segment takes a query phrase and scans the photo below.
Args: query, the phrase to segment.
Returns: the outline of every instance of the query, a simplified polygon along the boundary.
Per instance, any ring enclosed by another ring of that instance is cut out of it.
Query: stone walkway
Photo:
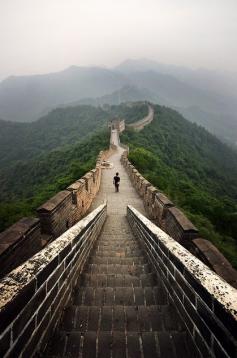
[[[72,303],[65,309],[57,332],[50,342],[47,351],[42,357],[97,357],[107,358],[115,357],[140,358],[165,357],[169,358],[192,357],[199,357],[187,335],[185,329],[174,308],[168,303],[167,295],[161,283],[153,273],[137,241],[133,236],[126,218],[126,207],[129,203],[145,215],[142,201],[129,181],[129,177],[120,163],[120,157],[123,149],[119,147],[118,151],[109,159],[113,164],[113,168],[103,170],[101,187],[92,208],[96,207],[107,198],[108,204],[108,217],[101,234],[91,255],[80,285],[76,288]],[[121,178],[120,193],[115,193],[113,182],[113,177],[118,170]],[[115,133],[112,141],[116,144],[117,139]]]

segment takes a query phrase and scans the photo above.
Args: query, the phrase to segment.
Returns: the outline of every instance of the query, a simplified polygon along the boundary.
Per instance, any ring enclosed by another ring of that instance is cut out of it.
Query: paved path
[[[120,162],[121,154],[123,153],[124,149],[118,146],[118,150],[109,159],[113,166],[113,168],[109,169],[103,169],[101,185],[99,192],[92,205],[91,210],[95,209],[99,205],[106,199],[108,204],[107,210],[109,217],[112,215],[116,215],[118,229],[120,225],[119,222],[120,218],[126,215],[126,208],[128,204],[132,205],[138,210],[145,215],[145,210],[141,199],[134,188],[131,184],[130,180],[127,173],[123,167]],[[113,183],[113,178],[116,172],[120,172],[119,173],[121,179],[119,193],[116,193]],[[112,133],[111,143],[118,145],[117,131],[115,129]]]
[[[128,202],[144,214],[144,209],[142,201],[130,183],[128,175],[120,163],[120,157],[123,149],[119,148],[117,152],[109,158],[113,165],[113,169],[103,169],[101,187],[93,206],[95,208],[106,199],[108,200],[108,217],[101,234],[91,255],[82,279],[81,285],[77,287],[71,304],[64,310],[59,329],[51,340],[44,357],[94,357],[109,358],[113,357],[124,358],[140,358],[165,357],[169,358],[198,357],[174,308],[168,302],[166,292],[160,280],[153,274],[145,256],[131,231],[126,218],[126,207]],[[118,171],[121,178],[120,192],[116,194],[113,184],[113,175]],[[115,132],[112,140],[116,143],[117,139]]]
[[[148,105],[148,115],[142,119],[130,124],[128,124],[125,126],[132,128],[137,131],[141,131],[144,127],[152,122],[154,118],[154,110],[152,106],[150,105]]]

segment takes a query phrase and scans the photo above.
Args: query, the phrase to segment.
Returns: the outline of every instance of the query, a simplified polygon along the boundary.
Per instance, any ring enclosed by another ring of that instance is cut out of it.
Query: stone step
[[[111,249],[121,247],[128,247],[132,249],[133,248],[140,248],[140,245],[134,240],[122,240],[105,241],[101,240],[103,241],[99,241],[95,246],[95,248],[101,247],[102,248],[107,249]]]
[[[138,265],[134,265],[106,264],[88,264],[85,269],[85,273],[98,274],[102,273],[105,274],[129,274],[137,276],[136,275],[149,273],[151,271],[149,266],[148,264]]]
[[[59,329],[68,332],[75,330],[84,333],[87,331],[133,331],[139,332],[162,331],[167,331],[171,334],[174,332],[180,332],[185,330],[184,326],[181,322],[174,308],[170,305],[156,305],[144,306],[140,305],[136,306],[127,305],[105,306],[72,306],[67,307],[64,311],[60,322]]]
[[[113,357],[121,358],[125,357],[134,358],[154,358],[158,357],[171,358],[180,358],[184,357],[193,358],[198,358],[200,357],[193,347],[193,344],[185,332],[173,332],[172,335],[167,332],[156,331],[152,332],[137,332],[131,331],[126,334],[124,332],[116,331],[102,331],[98,332],[92,331],[88,331],[82,336],[80,331],[74,331],[69,333],[62,331],[55,334],[47,351],[43,356],[47,358],[75,357],[88,358],[98,357],[103,358],[109,358]]]
[[[112,232],[111,230],[105,231],[104,229],[99,239],[100,240],[117,240],[130,239],[134,240],[134,236],[132,232],[130,230],[128,231],[122,231],[122,229],[117,227],[115,231]]]
[[[141,250],[140,246],[136,243],[131,243],[130,241],[130,244],[125,244],[127,245],[122,244],[116,245],[103,245],[97,244],[94,249],[93,252],[102,251],[102,252],[107,251],[115,251],[115,252],[119,251],[134,252],[132,251],[137,250],[141,251]]]
[[[112,237],[112,238],[128,236],[129,237],[133,237],[133,233],[127,221],[127,219],[125,216],[125,220],[124,227],[121,225],[123,225],[121,221],[119,223],[118,221],[118,217],[117,217],[115,225],[110,225],[112,224],[106,226],[106,225],[104,226],[103,231],[101,235],[101,237]]]
[[[129,257],[101,257],[91,256],[89,260],[89,263],[94,264],[110,264],[129,265],[141,265],[147,263],[147,259],[143,256],[133,257],[127,258]]]
[[[82,273],[82,286],[99,287],[130,287],[128,286],[135,287],[148,287],[155,286],[157,281],[154,273],[136,275],[128,274],[96,274]]]
[[[79,287],[75,290],[74,294],[73,305],[98,305],[103,306],[124,305],[146,305],[144,306],[153,305],[166,305],[168,301],[167,298],[167,294],[164,288],[156,286],[154,287],[115,287],[117,288],[109,287],[102,288],[100,287],[96,288],[92,287]]]
[[[143,256],[143,254],[142,250],[138,249],[130,250],[125,247],[117,250],[108,250],[102,249],[94,251],[94,255],[100,257],[132,257]]]

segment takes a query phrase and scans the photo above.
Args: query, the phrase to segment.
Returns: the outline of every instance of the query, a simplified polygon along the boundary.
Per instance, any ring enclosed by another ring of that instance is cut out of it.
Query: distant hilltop
[[[237,140],[237,120],[236,116],[237,84],[237,76],[232,76],[230,81],[230,74],[222,74],[205,70],[193,70],[181,67],[164,65],[150,60],[143,59],[139,60],[126,60],[117,67],[110,69],[99,67],[84,67],[72,66],[60,72],[42,75],[24,76],[11,76],[0,83],[0,119],[19,122],[32,122],[46,114],[51,110],[57,107],[79,104],[88,104],[96,106],[104,104],[118,104],[129,101],[147,100],[157,104],[169,106],[177,110],[190,120],[203,126],[224,141],[234,145]]]

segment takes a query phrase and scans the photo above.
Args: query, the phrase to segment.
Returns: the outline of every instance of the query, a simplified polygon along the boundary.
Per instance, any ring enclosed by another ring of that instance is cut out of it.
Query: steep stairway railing
[[[55,333],[50,339],[46,350],[40,354],[46,358],[65,357],[72,357],[89,358],[98,357],[109,358],[113,357],[146,358],[164,357],[175,358],[182,357],[195,358],[199,357],[197,350],[190,337],[173,304],[169,301],[161,280],[155,277],[154,271],[146,258],[139,242],[132,233],[125,215],[117,215],[109,215],[101,234],[96,242],[82,276],[83,278],[75,289],[72,299],[63,312],[60,322]]]
[[[56,326],[61,314],[61,311],[70,299],[72,291],[78,280],[95,241],[99,234],[106,219],[107,203],[101,205],[91,213],[30,259],[0,280],[0,357],[31,357],[38,348],[42,349],[47,342],[49,336]]]
[[[170,299],[176,306],[186,326],[203,357],[227,357],[231,358],[237,356],[237,290],[222,279],[177,242],[160,229],[149,220],[132,207],[128,205],[127,212],[128,219],[132,230],[135,235],[140,241],[153,267],[157,273],[162,279]]]

